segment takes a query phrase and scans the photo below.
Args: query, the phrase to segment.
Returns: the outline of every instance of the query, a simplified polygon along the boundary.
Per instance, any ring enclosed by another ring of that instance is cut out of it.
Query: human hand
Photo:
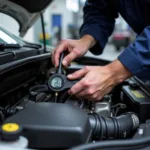
[[[62,40],[58,46],[53,50],[52,55],[52,61],[56,68],[57,67],[58,67],[60,55],[62,52],[67,50],[68,51],[68,55],[64,57],[62,64],[66,67],[70,65],[68,64],[72,63],[70,62],[77,58],[82,57],[84,55],[85,55],[89,48],[91,48],[96,42],[96,41],[93,37],[89,35],[86,35],[81,38],[82,39],[76,40]]]
[[[123,65],[119,60],[117,60],[112,63],[106,66],[101,66],[103,67],[97,66],[92,66],[90,67],[88,66],[78,71],[77,71],[71,75],[67,75],[70,80],[74,80],[83,77],[80,81],[76,84],[68,91],[70,95],[75,95],[80,98],[84,98],[90,100],[100,100],[107,94],[118,84],[122,82],[126,79],[132,76],[132,75]]]

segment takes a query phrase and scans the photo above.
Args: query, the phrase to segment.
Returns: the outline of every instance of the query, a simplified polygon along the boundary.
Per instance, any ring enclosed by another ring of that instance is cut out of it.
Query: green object
[[[52,45],[52,40],[49,34],[47,32],[45,35],[46,43],[46,45]],[[43,40],[44,37],[42,33],[39,35],[39,41],[42,45],[44,42],[43,43],[44,38]]]

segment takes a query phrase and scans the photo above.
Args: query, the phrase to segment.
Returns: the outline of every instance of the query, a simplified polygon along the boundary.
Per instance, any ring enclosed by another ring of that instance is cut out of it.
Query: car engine
[[[123,149],[121,143],[126,142],[125,148],[131,146],[132,150],[134,145],[133,145],[136,140],[149,137],[150,133],[150,113],[149,115],[150,103],[149,84],[142,81],[135,77],[128,80],[117,86],[112,92],[107,95],[100,101],[94,102],[68,95],[68,89],[72,87],[72,86],[79,81],[69,81],[66,76],[68,74],[80,69],[81,63],[77,59],[75,67],[72,66],[66,69],[63,68],[61,64],[64,54],[61,55],[59,67],[56,69],[51,62],[49,53],[46,54],[42,54],[29,60],[19,61],[0,67],[0,77],[1,81],[0,92],[0,118],[1,128],[0,132],[1,136],[0,140],[0,145],[8,145],[12,142],[17,141],[20,137],[24,137],[28,140],[27,148],[38,149],[80,149],[85,149],[81,147],[73,148],[82,145],[90,149],[99,149],[97,148],[90,148],[91,145],[98,144],[100,143],[102,149]],[[12,124],[16,124],[19,125],[19,131],[11,132]],[[136,144],[136,149],[141,148],[149,145],[149,143],[140,144]],[[91,64],[100,65],[96,60],[96,62],[89,59],[87,62]],[[112,143],[111,147],[107,147],[108,143]],[[116,148],[119,145],[116,144],[120,141],[120,147]],[[5,130],[8,123],[8,128],[9,130]],[[133,139],[133,142],[128,142]],[[84,65],[88,65],[86,62]]]

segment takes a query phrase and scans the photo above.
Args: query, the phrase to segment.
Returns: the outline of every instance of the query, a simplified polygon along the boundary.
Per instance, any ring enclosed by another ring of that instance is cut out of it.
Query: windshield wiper
[[[23,47],[32,48],[38,49],[41,48],[41,45],[37,45],[28,44],[24,45],[23,46]]]
[[[3,50],[11,48],[20,48],[22,47],[18,44],[7,44],[3,43],[1,44],[0,45],[0,50]]]
[[[22,46],[25,47],[26,47],[38,49],[42,48],[41,44],[34,43],[24,42],[26,43]]]

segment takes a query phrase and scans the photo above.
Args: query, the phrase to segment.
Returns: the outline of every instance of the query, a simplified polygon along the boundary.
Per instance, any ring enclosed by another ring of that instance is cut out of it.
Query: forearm
[[[92,36],[87,34],[88,35],[84,35],[80,40],[81,40],[88,45],[89,49],[93,47],[97,42],[97,40],[93,37]]]
[[[121,63],[118,59],[114,61],[113,62],[106,66],[109,70],[111,75],[112,81],[114,84],[118,84],[123,82],[125,80],[131,77],[132,75],[132,73]]]

